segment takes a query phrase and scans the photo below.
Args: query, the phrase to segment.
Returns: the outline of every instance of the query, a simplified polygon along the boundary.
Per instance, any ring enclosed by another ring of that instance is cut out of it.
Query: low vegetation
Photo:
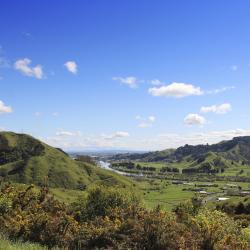
[[[49,248],[57,247],[67,249],[166,249],[212,249],[225,249],[246,250],[250,248],[250,237],[243,229],[241,224],[236,222],[223,212],[204,209],[197,200],[181,204],[175,208],[174,212],[167,212],[158,207],[153,210],[149,210],[144,207],[140,197],[126,189],[100,186],[92,187],[84,197],[80,196],[78,200],[71,204],[67,205],[54,199],[47,187],[37,191],[32,185],[27,188],[16,188],[10,185],[3,185],[0,195],[0,212],[1,234],[13,241],[23,242],[27,241],[36,243]],[[7,242],[3,241],[0,245]]]

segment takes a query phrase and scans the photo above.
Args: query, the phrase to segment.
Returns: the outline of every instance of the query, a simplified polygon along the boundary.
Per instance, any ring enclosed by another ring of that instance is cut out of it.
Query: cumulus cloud
[[[68,71],[74,74],[78,73],[77,72],[77,65],[75,61],[67,61],[64,65]]]
[[[14,65],[15,69],[19,71],[25,75],[30,77],[34,77],[38,79],[42,79],[43,75],[43,73],[42,66],[40,65],[34,66],[36,67],[31,67],[30,65],[32,61],[30,59],[26,58],[22,59],[20,59],[16,61]]]
[[[113,77],[112,80],[117,81],[118,81],[122,84],[124,84],[130,87],[131,88],[136,88],[138,83],[142,81],[139,81],[136,77],[132,76],[127,76],[129,77]]]
[[[203,113],[208,113],[210,112],[218,114],[225,114],[232,110],[231,104],[229,103],[226,103],[219,105],[205,106],[201,107],[201,108],[200,112]]]
[[[6,106],[3,101],[0,100],[0,114],[9,113],[13,112],[12,111],[12,108],[10,106]]]
[[[138,125],[139,128],[144,128],[151,127],[155,121],[156,120],[155,116],[150,116],[146,118],[144,118],[139,115],[137,115],[136,117],[136,121],[137,119],[140,123]]]
[[[188,125],[204,125],[206,123],[206,119],[202,116],[201,116],[198,114],[188,114],[184,119],[184,123]]]
[[[196,87],[191,84],[173,82],[169,85],[165,85],[163,86],[150,88],[148,91],[152,96],[162,96],[171,97],[180,98],[193,95],[202,95],[203,93],[203,92],[200,87]]]

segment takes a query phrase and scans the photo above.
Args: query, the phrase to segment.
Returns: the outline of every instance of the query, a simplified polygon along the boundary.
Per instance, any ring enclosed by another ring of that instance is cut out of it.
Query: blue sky
[[[200,1],[128,0],[124,1],[112,0],[54,1],[42,0],[25,2],[14,0],[1,2],[0,15],[0,86],[0,127],[4,130],[29,133],[54,146],[58,146],[68,150],[102,148],[116,148],[150,150],[176,147],[184,144],[211,143],[241,135],[250,135],[249,115],[250,69],[250,3],[246,1]]]

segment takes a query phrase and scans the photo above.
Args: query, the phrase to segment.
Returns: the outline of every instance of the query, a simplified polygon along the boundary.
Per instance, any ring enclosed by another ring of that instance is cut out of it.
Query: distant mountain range
[[[82,189],[91,184],[96,183],[100,183],[106,185],[131,185],[130,181],[124,177],[102,169],[90,163],[81,161],[76,161],[69,157],[69,155],[60,149],[54,148],[26,134],[18,134],[11,132],[0,132],[0,179],[6,181],[12,181],[21,183],[41,185],[47,185],[51,187],[61,187],[71,189]]]
[[[231,140],[221,142],[216,144],[210,145],[195,145],[197,146],[187,145],[183,146],[176,149],[171,149],[160,151],[151,152],[140,154],[117,154],[109,159],[115,161],[124,160],[134,161],[151,162],[164,162],[172,164],[182,164],[183,168],[183,172],[189,173],[196,172],[215,172],[223,171],[223,169],[231,167],[233,165],[250,165],[250,136],[243,137],[236,137]]]

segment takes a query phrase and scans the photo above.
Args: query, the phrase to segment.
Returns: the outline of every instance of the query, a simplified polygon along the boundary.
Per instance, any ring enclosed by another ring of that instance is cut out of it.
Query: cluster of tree
[[[150,172],[155,171],[156,171],[156,168],[151,166],[142,166],[138,164],[136,166],[137,171],[138,170],[147,171],[152,171]]]
[[[160,172],[165,173],[166,172],[170,172],[179,173],[179,169],[174,167],[162,167],[160,170]]]
[[[220,172],[221,171],[217,169],[201,168],[185,168],[187,169],[183,169],[182,172],[184,174],[189,174],[204,173],[211,174],[215,174]]]
[[[115,163],[112,163],[112,167],[115,168],[123,168],[130,169],[128,170],[134,169],[142,171],[156,171],[156,168],[151,166],[141,166],[140,164],[136,164],[133,162],[119,162]]]
[[[112,167],[117,168],[122,168],[131,169],[135,169],[136,167],[135,163],[131,162],[115,162],[117,163],[112,163]]]
[[[218,204],[216,207],[216,209],[220,210],[227,213],[228,214],[232,215],[236,215],[245,214],[250,215],[250,200],[246,198],[246,201],[244,202],[240,201],[235,203],[229,201],[221,204]]]
[[[40,141],[31,139],[31,137],[25,136],[20,135],[20,139],[15,147],[10,146],[7,140],[4,136],[0,135],[0,142],[1,146],[0,151],[0,165],[1,165],[12,162],[22,160],[26,160],[30,158],[32,156],[38,156],[42,154],[45,148],[41,142]]]
[[[250,201],[247,197],[245,200],[245,201],[234,202],[234,203],[229,201],[221,204],[216,205],[216,209],[222,211],[226,213],[235,219],[235,220],[240,222],[243,228],[244,227],[249,227],[250,225]]]
[[[242,232],[242,228],[223,212],[201,209],[199,200],[181,204],[172,212],[167,212],[158,207],[153,210],[146,210],[136,195],[124,189],[119,189],[112,187],[97,186],[89,190],[87,197],[80,197],[75,203],[68,205],[55,200],[45,187],[38,192],[31,185],[26,189],[20,189],[9,186],[4,186],[0,194],[0,230],[11,239],[36,242],[49,247],[58,247],[64,249],[132,249],[168,250],[194,249],[219,250],[226,249],[245,250],[250,249],[250,237]]]

